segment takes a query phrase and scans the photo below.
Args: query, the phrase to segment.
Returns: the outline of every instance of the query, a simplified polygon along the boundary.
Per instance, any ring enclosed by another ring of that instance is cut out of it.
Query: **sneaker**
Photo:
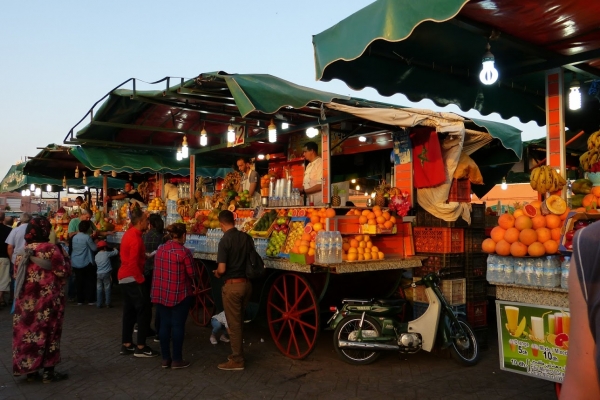
[[[231,342],[230,341],[230,339],[227,335],[223,334],[222,336],[221,334],[220,341],[227,343]]]
[[[120,352],[121,355],[127,355],[133,353],[136,349],[137,348],[134,344],[130,344],[129,346],[122,345]]]
[[[213,333],[210,337],[210,343],[214,345],[216,345],[218,342],[214,334]]]
[[[97,304],[95,302],[91,302],[87,304],[90,306],[93,306]]]
[[[172,363],[172,360],[167,360],[163,359],[161,365],[162,368],[165,369],[170,368]]]
[[[42,381],[44,384],[63,380],[68,379],[68,375],[69,374],[56,372],[57,371],[51,372],[45,371],[43,374],[43,379]]]
[[[153,338],[153,342],[158,343],[160,343],[160,340],[158,336],[156,336]]]
[[[152,349],[148,346],[145,346],[145,347],[141,349],[136,347],[136,348],[134,352],[134,357],[146,358],[156,357],[160,354],[158,352]]]
[[[181,361],[173,361],[171,365],[171,368],[174,369],[181,369],[189,367],[191,363],[189,362],[191,361],[183,360]]]
[[[236,362],[232,360],[228,359],[228,361],[224,363],[222,363],[218,365],[218,369],[222,370],[233,371],[244,370],[244,362]]]

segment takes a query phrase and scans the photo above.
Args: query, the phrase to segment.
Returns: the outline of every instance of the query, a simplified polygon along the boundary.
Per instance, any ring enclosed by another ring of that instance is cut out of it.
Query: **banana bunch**
[[[584,171],[589,171],[594,164],[600,161],[600,153],[598,149],[594,148],[589,150],[581,155],[579,160],[581,166]],[[589,145],[589,139],[588,142]]]
[[[588,150],[600,149],[600,130],[595,132],[590,135],[587,141],[587,146]]]
[[[530,184],[533,189],[543,194],[547,192],[554,192],[562,189],[566,183],[566,181],[555,169],[550,166],[545,165],[533,169],[530,176]]]

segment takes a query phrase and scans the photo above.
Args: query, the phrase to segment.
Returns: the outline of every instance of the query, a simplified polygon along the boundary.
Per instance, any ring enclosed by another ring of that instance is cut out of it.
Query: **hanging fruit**
[[[532,188],[542,194],[549,192],[555,192],[561,190],[567,182],[555,169],[548,165],[544,165],[533,169],[530,176],[530,184]]]

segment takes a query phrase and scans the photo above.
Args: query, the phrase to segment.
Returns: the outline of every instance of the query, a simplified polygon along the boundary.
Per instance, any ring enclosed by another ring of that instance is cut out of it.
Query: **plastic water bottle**
[[[316,246],[315,261],[318,263],[324,263],[324,240],[324,231],[320,231],[317,233],[316,240]]]
[[[340,232],[339,231],[335,231],[333,232],[334,240],[334,258],[332,262],[335,263],[341,263],[342,261],[342,256],[343,250],[342,248],[343,244],[343,240]]]
[[[534,259],[534,275],[533,286],[543,286],[543,277],[544,259],[543,257],[539,257]]]
[[[327,257],[328,263],[335,263],[336,261],[336,251],[335,236],[335,232],[329,231],[327,233]]]
[[[502,257],[504,258],[503,275],[503,283],[507,283],[511,284],[515,282],[514,269],[514,258],[512,257]]]
[[[525,283],[525,265],[524,258],[515,258],[514,261],[514,283],[522,285],[526,284]]]
[[[487,260],[486,280],[490,282],[499,282],[497,272],[498,256],[494,254],[489,254]]]
[[[566,289],[568,289],[569,267],[570,269],[570,258],[569,256],[565,256],[563,261],[561,265],[561,288]]]
[[[545,260],[543,265],[542,284],[543,287],[551,288],[556,287],[556,270],[554,261],[551,256],[547,256]]]
[[[531,286],[535,286],[535,270],[534,263],[535,263],[534,259],[530,258],[526,258],[524,262],[524,268],[523,285]]]

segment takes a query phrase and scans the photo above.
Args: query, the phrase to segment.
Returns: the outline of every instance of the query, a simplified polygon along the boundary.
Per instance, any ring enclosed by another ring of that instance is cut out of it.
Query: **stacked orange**
[[[498,226],[494,227],[490,233],[491,238],[485,239],[482,244],[482,250],[487,253],[494,253],[505,256],[523,257],[527,255],[537,257],[547,254],[552,255],[558,252],[562,224],[567,215],[569,210],[560,216],[554,214],[542,215],[538,207],[538,203],[531,202],[534,207],[530,207],[522,211],[517,209],[515,214],[503,214],[498,219]]]
[[[306,254],[309,256],[314,256],[315,254],[316,244],[315,237],[309,233],[303,233],[301,239],[297,239],[294,244],[294,246],[291,251],[292,253],[301,254]]]
[[[384,253],[379,250],[378,247],[373,244],[369,235],[357,235],[352,238],[346,237],[343,238],[343,247],[342,261],[354,261],[383,260],[385,256]]]

